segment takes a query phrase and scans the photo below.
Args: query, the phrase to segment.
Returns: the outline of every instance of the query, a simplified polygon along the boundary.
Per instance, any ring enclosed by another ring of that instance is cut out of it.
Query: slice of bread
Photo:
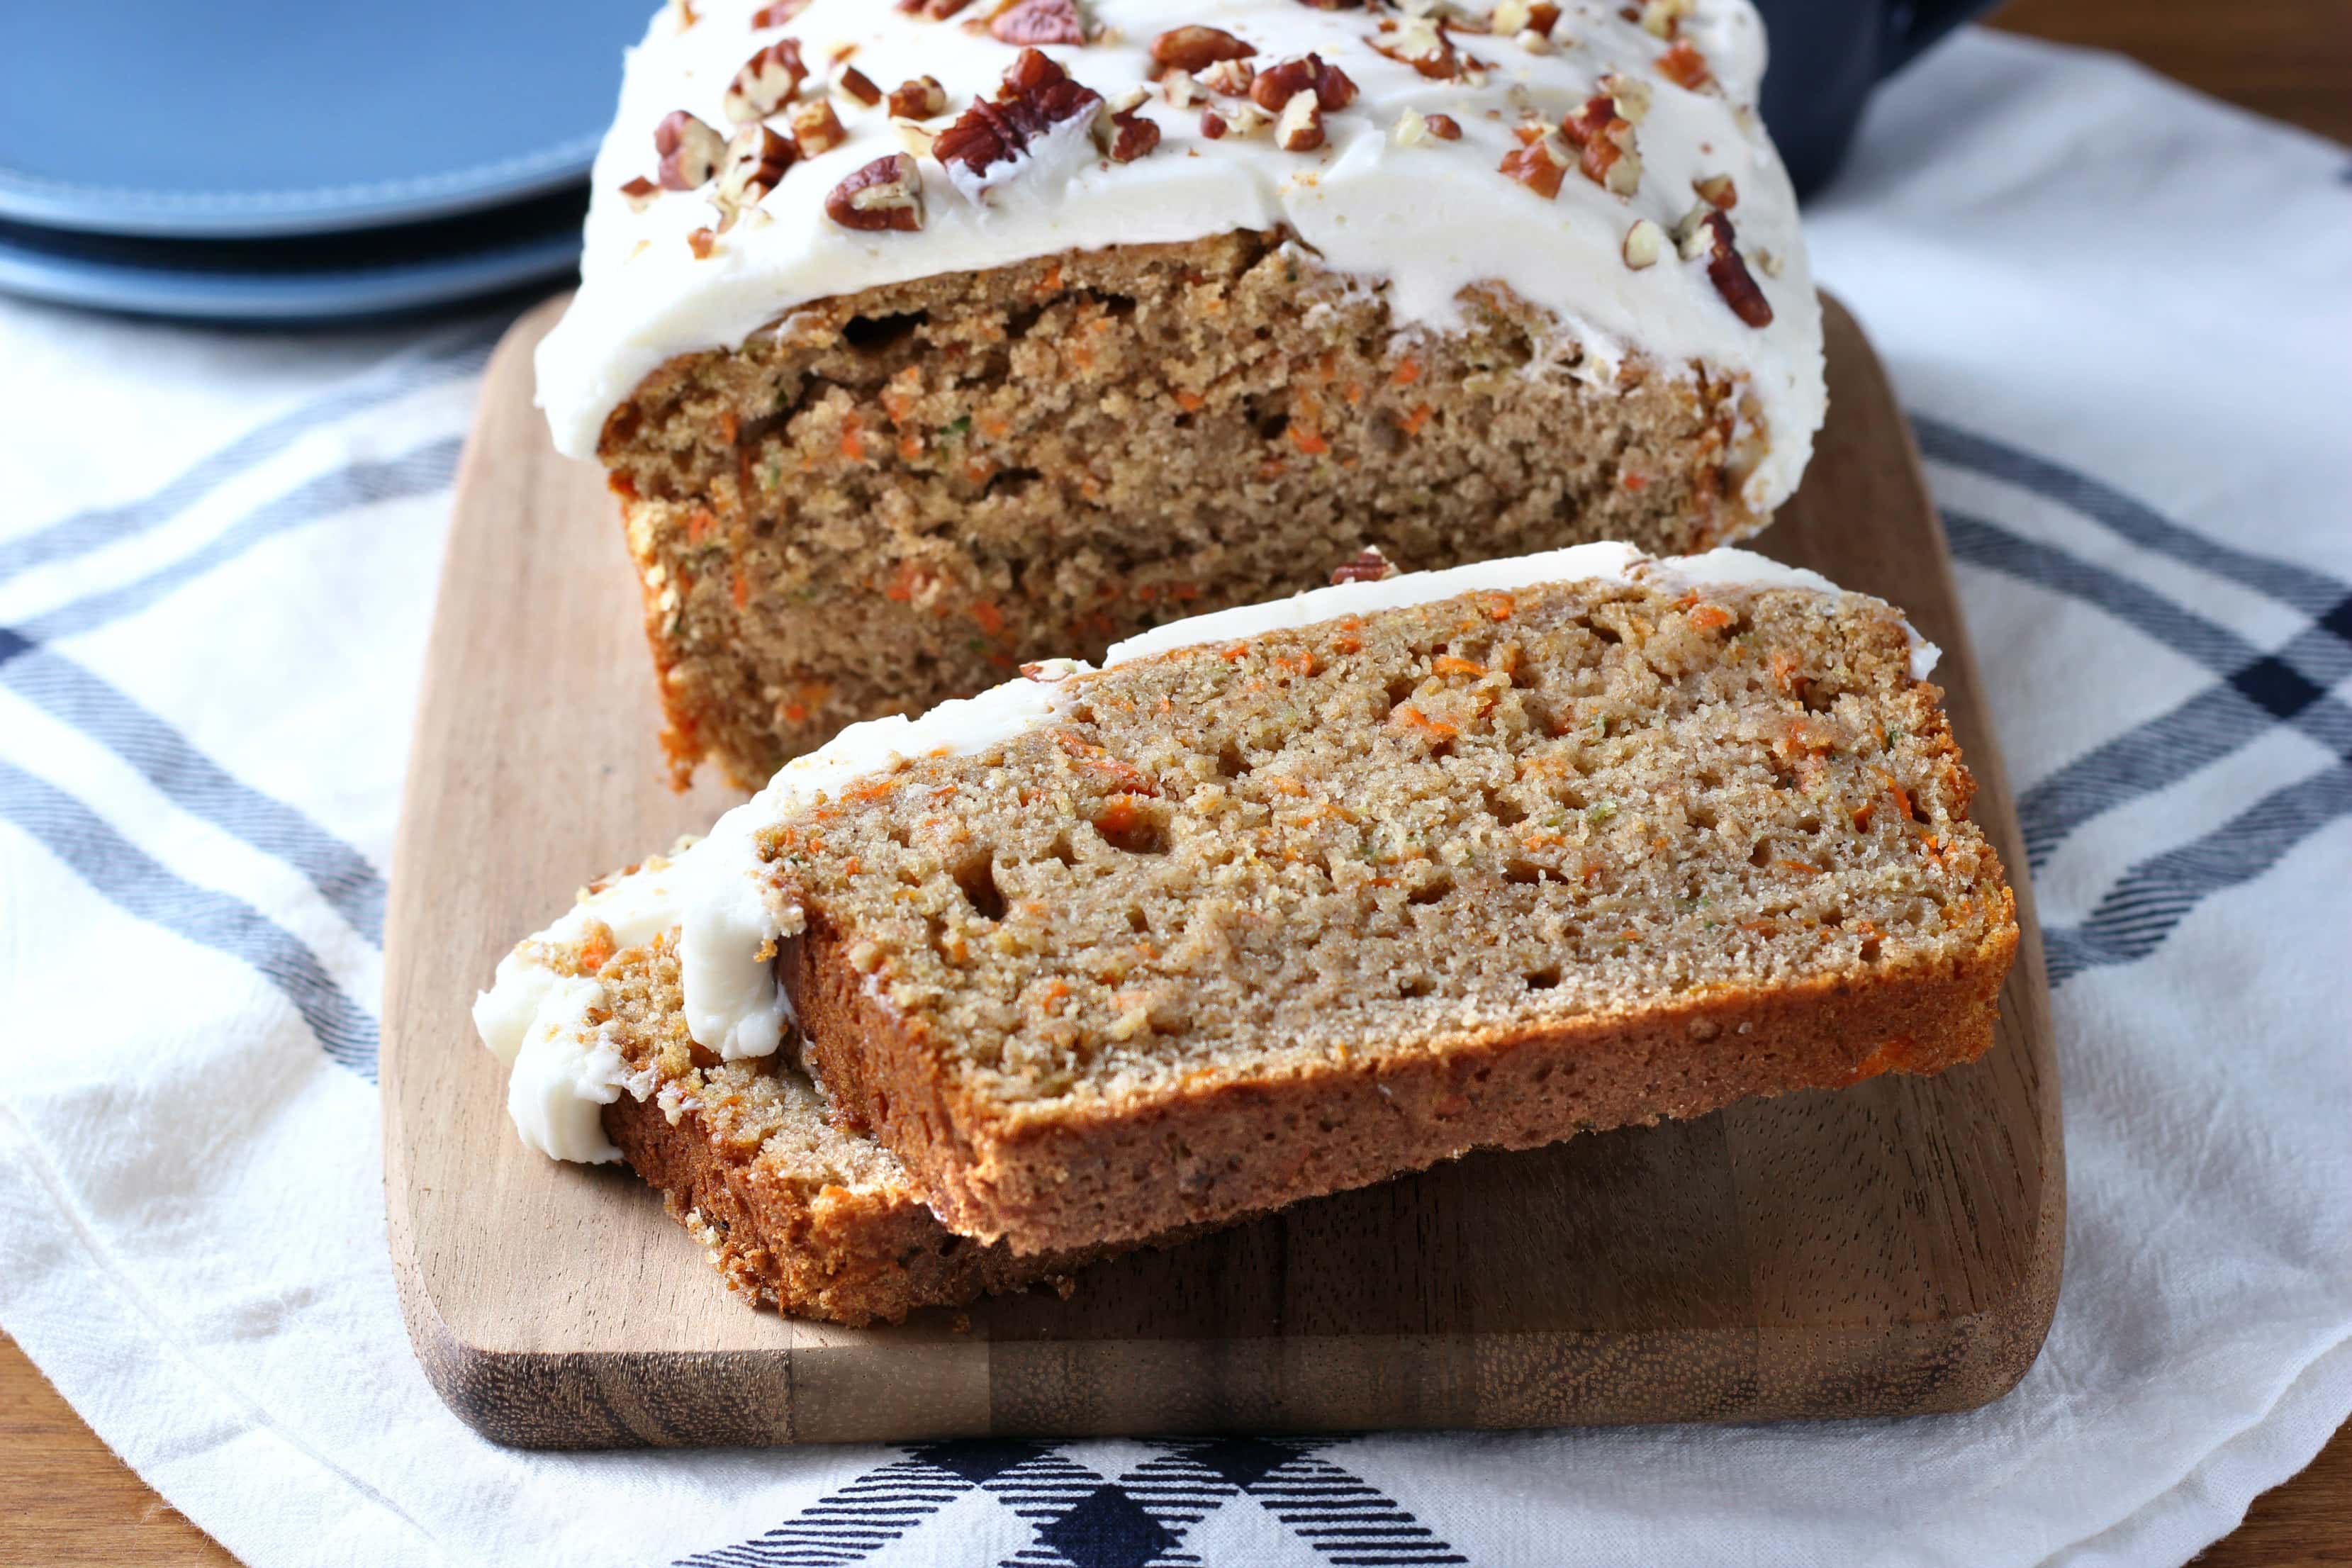
[[[1489,591],[1225,637],[1215,616],[1186,634],[1213,640],[1061,679],[1045,717],[960,753],[897,760],[832,792],[811,791],[756,840],[779,897],[805,927],[779,960],[814,1066],[843,1110],[890,1148],[950,1229],[1034,1256],[1136,1238],[1376,1181],[1483,1146],[1533,1147],[1589,1129],[1701,1114],[1743,1096],[1848,1084],[1888,1069],[1931,1073],[1984,1052],[2018,931],[2000,865],[1967,814],[1973,785],[1897,612],[1879,601],[1805,585],[1743,584],[1637,561],[1623,576]]]
[[[1068,1271],[1114,1247],[1092,1247],[1025,1256],[953,1234],[940,1224],[898,1159],[872,1139],[832,1126],[824,1094],[782,1053],[755,1061],[724,1063],[695,1047],[683,1022],[675,935],[665,932],[645,946],[620,951],[590,971],[603,985],[628,1089],[603,1110],[602,1126],[634,1170],[664,1194],[667,1208],[705,1247],[732,1289],[788,1312],[855,1325],[898,1321],[919,1307],[962,1305],[982,1296],[1047,1282],[1066,1290]]]

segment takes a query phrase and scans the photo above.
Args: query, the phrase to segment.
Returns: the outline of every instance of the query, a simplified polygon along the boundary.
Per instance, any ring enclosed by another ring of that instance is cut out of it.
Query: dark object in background
[[[1835,174],[1851,142],[1864,105],[1877,83],[1906,64],[1954,26],[1990,7],[1992,0],[1756,0],[1768,26],[1769,60],[1761,95],[1760,111],[1802,197],[1811,195]]]

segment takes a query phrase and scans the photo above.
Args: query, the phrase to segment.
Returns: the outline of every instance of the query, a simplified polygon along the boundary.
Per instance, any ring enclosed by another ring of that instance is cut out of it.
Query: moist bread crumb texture
[[[948,1232],[935,1217],[897,1159],[873,1140],[833,1126],[823,1092],[782,1054],[761,1061],[724,1063],[692,1043],[683,1016],[675,937],[665,934],[646,946],[612,953],[608,946],[572,951],[569,967],[598,976],[612,1016],[611,1031],[629,1074],[625,1093],[603,1111],[604,1129],[637,1173],[664,1194],[667,1208],[703,1245],[732,1289],[788,1312],[855,1325],[899,1320],[916,1307],[964,1304],[982,1295],[1054,1282],[1106,1248],[1087,1247],[1063,1254],[1021,1256]]]
[[[1112,247],[867,289],[807,305],[735,350],[684,354],[654,372],[606,421],[599,452],[621,497],[678,767],[709,757],[747,787],[846,723],[973,692],[1038,657],[1085,654],[1168,619],[1283,595],[1376,541],[1407,571],[1617,538],[1659,554],[1698,552],[1762,525],[1737,498],[1768,437],[1739,384],[1631,356],[1612,381],[1594,374],[1553,318],[1497,289],[1471,294],[1460,332],[1396,331],[1378,292],[1353,287],[1273,234],[1239,232],[1186,244]]]
[[[1702,1113],[1741,1095],[1846,1084],[1887,1069],[1934,1071],[1984,1051],[2016,934],[2011,895],[1968,808],[1972,788],[1931,685],[1911,679],[1906,630],[1887,605],[1854,595],[1584,583],[1465,597],[1141,660],[1077,679],[1065,719],[977,754],[908,762],[765,832],[761,852],[809,924],[782,960],[815,1064],[845,1113],[873,1129],[951,1228],[1031,1252],[1141,1236],[1376,1180],[1483,1145],[1534,1146],[1590,1128]]]

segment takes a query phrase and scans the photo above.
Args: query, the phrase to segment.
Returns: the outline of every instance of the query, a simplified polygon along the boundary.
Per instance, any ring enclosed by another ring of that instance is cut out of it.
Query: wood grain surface
[[[501,952],[563,909],[581,882],[706,825],[728,799],[666,789],[636,598],[599,470],[555,457],[530,402],[530,350],[561,310],[554,301],[520,322],[493,358],[462,468],[394,869],[387,933],[383,1072],[389,1226],[404,1311],[429,1376],[463,1418],[501,1441],[550,1446],[903,1439],[950,1435],[1553,1426],[1562,1423],[1907,1414],[1969,1407],[2006,1392],[2037,1352],[2056,1297],[2063,1180],[2043,977],[2027,889],[2019,889],[2023,939],[1988,1058],[1930,1080],[1895,1076],[1847,1090],[1743,1104],[1690,1122],[1586,1136],[1542,1152],[1477,1156],[1165,1251],[1138,1254],[1084,1269],[1069,1300],[1045,1289],[862,1331],[756,1312],[726,1293],[693,1243],[625,1171],[559,1164],[522,1148],[505,1113],[502,1073],[476,1040],[466,1008]],[[1801,492],[1765,539],[1769,552],[1898,603],[1947,650],[1937,679],[1980,787],[1975,811],[2009,864],[2022,865],[2010,800],[1974,678],[1940,533],[1899,410],[1859,328],[1833,304],[1827,322],[1832,413]]]
[[[2338,0],[2236,0],[2225,6],[2201,0],[2021,0],[1995,14],[1995,26],[2126,52],[2158,68],[2245,107],[2352,142],[2352,13]],[[7,1557],[29,1563],[215,1568],[234,1560],[138,1480],[69,1410],[12,1342],[0,1336],[0,1547]],[[2309,1568],[2352,1563],[2352,1430],[2336,1436],[2307,1471],[2255,1500],[2242,1527],[2198,1559],[2202,1568]]]

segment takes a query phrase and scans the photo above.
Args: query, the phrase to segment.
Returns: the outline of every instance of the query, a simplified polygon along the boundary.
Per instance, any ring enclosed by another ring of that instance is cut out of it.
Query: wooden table
[[[2120,49],[2193,86],[2346,142],[2352,142],[2352,19],[2341,0],[2017,0],[1996,16],[2000,26],[2063,41]],[[175,1568],[234,1568],[235,1560],[142,1483],[89,1431],[10,1340],[0,1336],[0,1560],[47,1564],[169,1564]],[[2306,1568],[2352,1563],[2352,1431],[2338,1435],[2307,1471],[2256,1501],[2242,1529],[2199,1559],[2204,1568]]]

